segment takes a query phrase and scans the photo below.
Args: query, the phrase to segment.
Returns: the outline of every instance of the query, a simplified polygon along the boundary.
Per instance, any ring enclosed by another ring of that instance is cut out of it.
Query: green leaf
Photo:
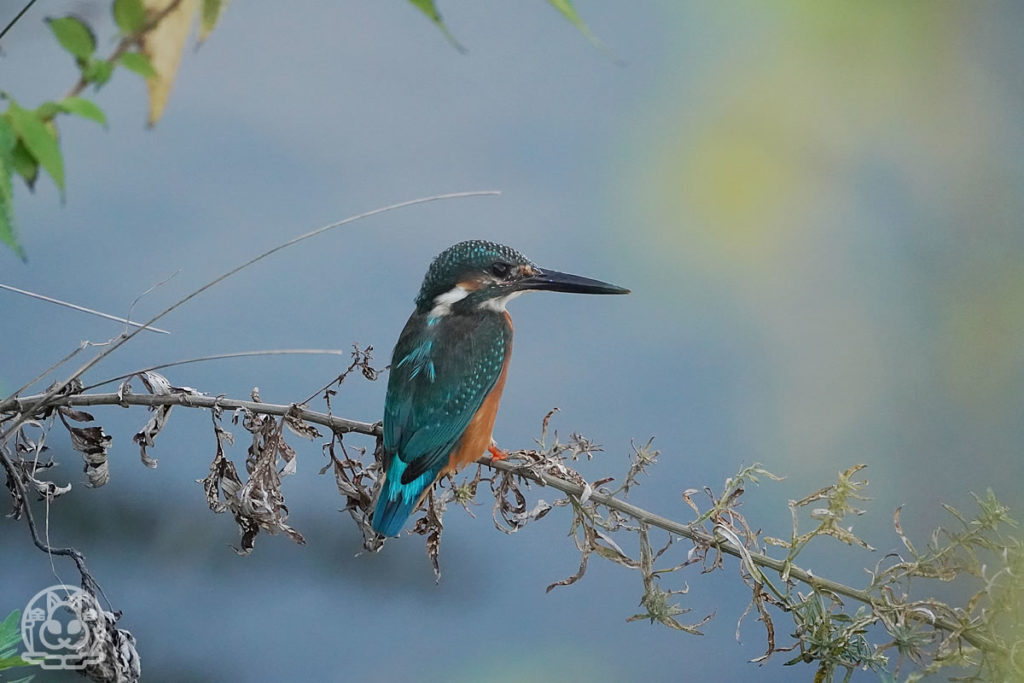
[[[55,127],[40,119],[36,112],[23,109],[12,99],[8,112],[9,119],[14,130],[27,149],[54,181],[63,198],[65,187],[63,161],[59,146]]]
[[[597,47],[606,48],[591,32],[575,9],[570,0],[548,0],[549,4],[555,8],[567,19],[592,43]]]
[[[5,158],[8,154],[12,152],[17,142],[17,136],[10,124],[8,117],[4,116],[0,116],[0,158]]]
[[[203,0],[200,21],[200,26],[198,39],[201,44],[209,35],[215,27],[227,4],[227,0]]]
[[[28,665],[19,657],[13,655],[22,646],[22,637],[20,629],[20,610],[13,610],[0,624],[0,669]]]
[[[148,58],[144,54],[137,52],[127,52],[120,57],[120,64],[126,68],[146,78],[156,77],[157,73]]]
[[[102,109],[92,101],[81,97],[66,97],[57,104],[62,111],[96,122],[103,126],[107,124],[106,118]]]
[[[111,77],[115,65],[104,60],[93,59],[88,61],[83,70],[83,76],[85,80],[96,85],[97,88],[107,83]]]
[[[82,21],[72,16],[67,16],[58,18],[51,18],[46,20],[50,28],[63,48],[80,60],[87,60],[96,49],[96,41],[91,29]]]
[[[50,120],[56,116],[61,110],[59,106],[56,103],[48,101],[36,108],[36,112],[39,117],[44,120]]]
[[[34,190],[34,186],[38,176],[39,164],[36,159],[20,139],[18,141],[11,154],[11,163],[15,171],[22,176],[30,190]]]
[[[23,648],[23,643],[21,631],[21,610],[14,610],[0,625],[0,670],[11,668],[32,666],[33,665],[14,653]],[[15,680],[3,679],[11,683],[29,683],[34,677],[34,673],[28,676],[19,678]]]
[[[20,624],[20,610],[13,610],[0,624],[0,656],[8,656],[21,643]]]
[[[461,46],[451,33],[450,33],[434,3],[433,0],[408,0],[435,24],[449,42],[460,52],[466,52],[465,48]]]
[[[15,655],[13,656],[4,658],[0,658],[0,670],[12,668],[30,666],[30,663],[23,661],[20,656]]]
[[[144,26],[147,18],[146,10],[142,3],[142,0],[115,0],[113,7],[113,16],[118,27],[123,35],[134,35]]]

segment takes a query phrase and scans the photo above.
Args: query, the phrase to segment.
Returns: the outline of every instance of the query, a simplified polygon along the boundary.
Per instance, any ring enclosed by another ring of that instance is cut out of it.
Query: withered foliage
[[[302,432],[314,438],[320,433],[293,414],[277,418],[248,409],[237,409],[231,419],[232,424],[240,424],[251,436],[245,463],[247,478],[243,481],[234,464],[224,454],[224,444],[234,444],[234,435],[221,427],[221,410],[211,411],[217,444],[209,475],[201,481],[210,507],[215,513],[231,512],[241,532],[240,546],[234,549],[241,555],[247,555],[253,550],[256,536],[262,530],[272,534],[283,533],[300,545],[305,545],[305,540],[299,532],[287,524],[288,511],[281,488],[281,478],[296,473],[297,453],[283,438],[285,424],[290,424],[293,431]],[[252,395],[253,402],[259,402],[258,391],[254,389]]]
[[[81,574],[81,586],[92,600],[82,601],[76,606],[78,618],[88,625],[90,652],[102,654],[97,663],[86,667],[81,673],[97,681],[137,682],[141,674],[140,658],[135,646],[135,639],[127,630],[116,628],[122,613],[103,609],[97,599],[102,593],[97,582],[86,566],[82,554],[72,548],[55,548],[40,537],[34,522],[29,491],[47,505],[73,488],[69,482],[61,485],[40,476],[57,465],[49,455],[46,436],[56,416],[68,432],[72,447],[83,454],[87,487],[103,486],[109,479],[108,453],[114,441],[100,426],[80,427],[70,424],[95,421],[91,414],[66,405],[50,404],[41,406],[34,415],[24,415],[16,412],[0,413],[0,423],[16,417],[21,423],[13,435],[13,454],[8,449],[7,443],[0,443],[0,457],[6,473],[6,487],[10,494],[12,505],[11,516],[17,519],[26,516],[35,544],[52,555],[71,557]],[[56,397],[66,398],[82,392],[82,383],[76,380],[68,384]]]
[[[157,468],[158,461],[148,454],[147,448],[155,446],[155,438],[162,430],[166,424],[172,409],[172,404],[150,406],[151,418],[133,437],[133,441],[140,446],[140,457],[142,462],[147,468]],[[168,396],[174,394],[186,396],[191,395],[201,395],[198,391],[189,387],[175,387],[161,374],[151,371],[144,371],[137,375],[149,393],[158,396]],[[120,385],[119,392],[122,396],[131,392],[130,379]]]
[[[887,554],[868,573],[868,584],[855,588],[817,577],[797,565],[808,545],[839,542],[871,552],[871,546],[855,534],[850,520],[859,516],[867,482],[858,478],[862,465],[840,472],[835,483],[788,503],[793,525],[786,538],[766,536],[742,514],[743,496],[762,481],[780,479],[757,464],[745,467],[716,490],[706,486],[681,490],[681,499],[694,513],[688,523],[657,516],[627,501],[658,459],[652,440],[632,445],[624,477],[587,481],[575,465],[602,449],[576,433],[563,442],[550,428],[554,410],[544,417],[535,447],[514,451],[498,462],[485,457],[472,473],[440,481],[428,494],[407,535],[422,535],[437,581],[441,578],[440,557],[445,515],[454,503],[471,515],[490,490],[492,523],[501,533],[512,534],[543,518],[566,522],[580,559],[575,572],[548,585],[547,591],[581,582],[595,556],[638,573],[641,610],[625,621],[646,621],[696,635],[714,614],[692,617],[685,602],[690,586],[683,578],[719,570],[735,571],[750,593],[750,602],[736,624],[737,640],[745,617],[753,615],[763,628],[766,650],[752,661],[761,665],[776,653],[789,653],[786,665],[811,664],[815,681],[846,680],[856,669],[872,670],[888,681],[899,675],[911,682],[937,672],[961,674],[968,680],[1019,680],[1024,674],[1024,548],[1008,509],[990,493],[975,498],[980,512],[972,516],[946,506],[954,524],[938,530],[922,545],[905,535],[897,509],[893,527],[904,550]],[[232,514],[240,532],[239,554],[250,554],[261,531],[306,542],[289,524],[282,481],[296,472],[299,456],[285,438],[324,439],[311,421],[332,426],[328,439],[320,444],[326,461],[319,474],[332,473],[346,511],[363,535],[365,550],[379,551],[386,541],[372,530],[372,513],[382,474],[380,426],[334,419],[330,401],[352,372],[375,380],[370,351],[355,347],[350,365],[316,394],[326,403],[327,413],[313,413],[302,404],[279,406],[262,403],[258,390],[230,415],[230,424],[248,433],[244,475],[229,455],[236,437],[225,426],[222,406],[211,409],[216,454],[202,483],[211,511]],[[110,477],[107,459],[113,440],[95,422],[92,415],[69,405],[82,386],[74,383],[31,415],[0,411],[0,423],[14,415],[24,419],[9,445],[1,444],[14,517],[30,514],[33,496],[49,504],[72,486],[48,480],[54,465],[46,444],[47,431],[57,422],[68,430],[73,447],[83,454],[88,486],[102,486]],[[134,395],[129,381],[119,387],[118,404],[151,403],[151,417],[133,438],[147,467],[157,465],[150,452],[174,405],[189,406],[199,391],[174,386],[159,373],[139,373],[148,395]],[[96,680],[138,680],[138,658],[130,634],[115,628],[117,614],[101,612],[111,668],[88,672]],[[974,591],[966,605],[950,605],[920,594],[927,580],[966,582]],[[375,437],[373,452],[345,441],[351,429]],[[52,549],[75,557],[92,594],[97,589],[75,550]]]
[[[323,450],[329,459],[328,463],[320,469],[319,474],[323,475],[329,470],[333,471],[339,493],[347,499],[344,511],[348,512],[363,535],[365,549],[374,552],[383,547],[383,540],[371,527],[374,493],[381,470],[382,442],[379,434],[376,438],[376,445],[373,461],[364,464],[365,449],[357,450],[361,458],[351,458],[343,442],[343,434],[334,433],[330,442],[323,446]],[[338,458],[337,449],[341,449],[342,457]]]
[[[136,640],[129,631],[116,627],[122,613],[97,608],[88,610],[78,616],[88,626],[90,637],[90,653],[102,653],[102,657],[97,657],[97,662],[86,667],[81,673],[96,681],[134,682],[141,679],[141,660],[136,648]]]

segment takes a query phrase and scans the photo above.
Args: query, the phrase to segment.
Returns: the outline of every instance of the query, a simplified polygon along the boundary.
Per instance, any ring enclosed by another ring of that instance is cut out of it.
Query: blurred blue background
[[[171,336],[142,335],[87,376],[93,381],[159,362],[249,349],[375,347],[378,366],[385,366],[430,258],[455,241],[480,237],[512,245],[543,265],[632,287],[631,297],[602,298],[536,294],[513,302],[517,346],[494,436],[504,448],[530,447],[548,408],[562,408],[553,425],[564,435],[578,430],[606,448],[580,469],[590,478],[625,475],[630,442],[655,437],[661,460],[630,500],[667,516],[690,519],[681,490],[713,486],[752,461],[788,478],[747,492],[744,510],[770,536],[789,533],[786,503],[825,485],[850,464],[866,463],[872,500],[853,528],[879,549],[872,555],[823,540],[804,561],[817,574],[861,585],[865,568],[898,546],[890,516],[902,504],[907,531],[920,538],[944,519],[940,501],[971,510],[969,492],[992,488],[1020,514],[1024,431],[1024,83],[1021,3],[576,2],[577,9],[614,56],[595,48],[547,4],[446,1],[439,6],[468,53],[460,55],[408,2],[232,3],[208,42],[186,53],[164,118],[149,132],[142,79],[121,72],[95,97],[110,118],[107,132],[79,119],[61,122],[69,191],[63,206],[48,179],[16,192],[17,220],[28,263],[0,250],[0,282],[120,314],[148,287],[180,270],[135,309],[142,319],[231,267],[295,235],[364,210],[428,194],[500,188],[502,196],[435,203],[388,213],[300,244],[240,273],[164,319]],[[510,538],[493,530],[486,503],[474,519],[454,507],[447,517],[439,586],[418,537],[403,537],[375,556],[357,555],[361,547],[316,444],[300,444],[299,472],[284,483],[292,520],[309,545],[260,535],[252,557],[236,558],[237,529],[229,516],[209,513],[200,485],[215,451],[207,414],[178,409],[156,443],[157,471],[141,467],[131,436],[147,418],[143,410],[95,409],[115,441],[109,486],[88,490],[60,428],[50,441],[74,490],[49,512],[51,540],[79,547],[139,644],[146,680],[562,681],[811,680],[813,668],[746,663],[764,651],[763,630],[750,618],[733,638],[748,596],[734,567],[708,576],[686,570],[692,621],[716,611],[702,638],[624,619],[639,610],[640,576],[596,559],[582,582],[545,594],[544,587],[578,567],[564,509]],[[72,11],[96,26],[104,53],[114,44],[108,2],[39,2],[3,41],[2,87],[29,107],[67,92],[77,74],[41,19]],[[0,290],[4,329],[0,392],[6,394],[85,340],[104,341],[119,326]],[[269,403],[300,401],[341,371],[339,358],[259,357],[169,370],[174,383],[241,398],[256,385]],[[22,523],[0,523],[3,615],[52,582],[78,582],[74,567],[34,551]],[[352,378],[333,404],[337,415],[378,420],[386,385]],[[3,24],[21,7],[12,1],[0,9]]]

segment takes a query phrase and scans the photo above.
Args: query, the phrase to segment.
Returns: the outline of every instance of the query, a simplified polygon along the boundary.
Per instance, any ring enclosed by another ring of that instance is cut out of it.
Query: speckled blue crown
[[[428,269],[416,301],[417,306],[428,306],[437,295],[449,291],[469,273],[482,271],[498,260],[513,265],[536,265],[523,254],[507,246],[483,240],[468,240],[456,244],[446,249],[436,256]]]

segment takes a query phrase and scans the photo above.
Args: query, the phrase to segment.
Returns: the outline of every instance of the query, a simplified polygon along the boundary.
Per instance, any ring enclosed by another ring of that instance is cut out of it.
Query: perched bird
[[[525,291],[540,290],[594,294],[627,294],[630,290],[592,279],[540,268],[518,251],[492,242],[475,240],[458,243],[442,252],[432,261],[415,302],[416,306],[398,340],[393,353],[383,418],[384,476],[371,525],[380,535],[397,536],[434,481],[467,465],[488,450],[512,349],[513,327],[505,304]]]

